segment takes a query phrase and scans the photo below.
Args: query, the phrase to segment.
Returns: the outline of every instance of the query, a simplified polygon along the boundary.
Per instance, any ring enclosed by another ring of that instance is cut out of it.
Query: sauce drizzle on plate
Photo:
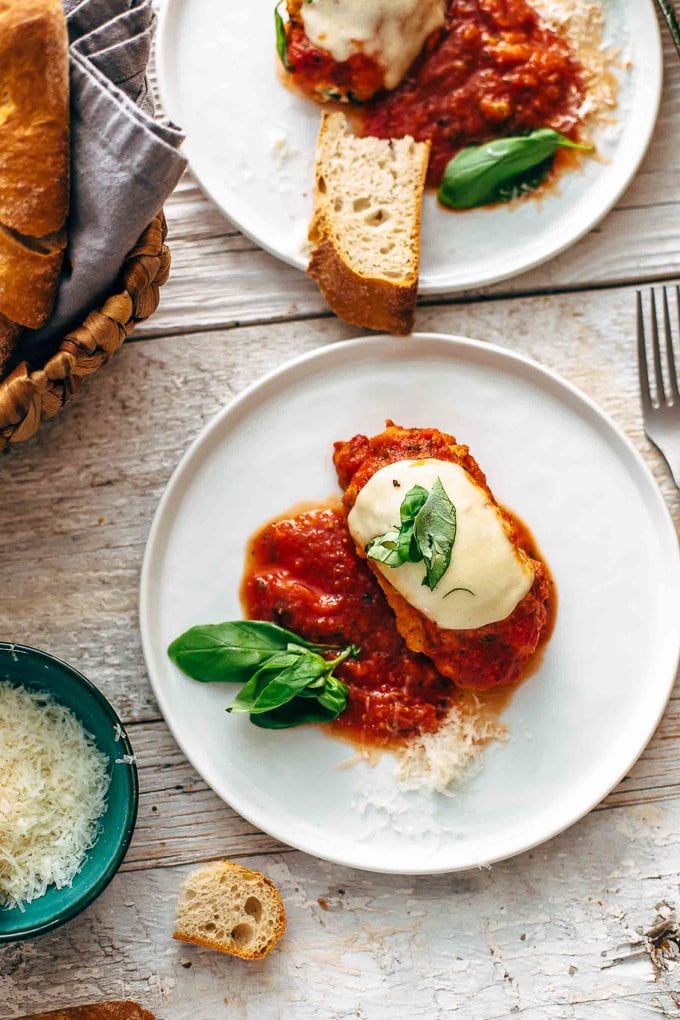
[[[355,550],[338,500],[328,500],[324,505],[301,503],[256,531],[249,544],[240,598],[247,618],[269,620],[303,635],[307,640],[342,645],[354,643],[362,647],[360,658],[342,663],[337,670],[338,677],[350,687],[347,709],[331,727],[337,733],[364,744],[396,746],[421,733],[435,732],[455,704],[464,711],[473,698],[440,675],[426,656],[410,652],[397,630],[394,617],[372,573]],[[477,708],[497,717],[520,682],[536,670],[553,627],[556,602],[553,585],[549,621],[539,646],[516,683],[473,693]],[[517,521],[521,546],[535,556],[535,543],[526,526]]]

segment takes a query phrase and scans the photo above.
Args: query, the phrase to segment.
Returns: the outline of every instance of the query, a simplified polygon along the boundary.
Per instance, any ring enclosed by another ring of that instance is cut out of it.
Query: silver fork
[[[662,314],[663,322],[663,349],[661,344],[655,290],[650,288],[650,325],[653,374],[651,387],[648,363],[642,297],[641,291],[637,290],[637,336],[639,381],[645,434],[663,456],[671,472],[676,486],[680,489],[680,393],[669,302],[669,291],[674,292],[677,315],[680,322],[680,287],[663,288]]]

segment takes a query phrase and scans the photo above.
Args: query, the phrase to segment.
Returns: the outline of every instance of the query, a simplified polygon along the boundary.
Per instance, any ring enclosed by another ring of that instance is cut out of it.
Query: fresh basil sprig
[[[438,198],[443,204],[452,208],[463,209],[475,207],[498,201],[506,201],[538,186],[550,170],[555,152],[561,147],[587,152],[593,150],[593,146],[574,142],[553,129],[541,128],[527,135],[497,139],[484,144],[463,148],[448,164],[438,191]]]
[[[286,728],[309,722],[326,722],[335,719],[346,707],[349,688],[332,674],[334,669],[347,658],[359,656],[360,649],[353,645],[341,649],[337,646],[310,643],[291,631],[264,621],[232,621],[192,627],[170,644],[167,654],[181,670],[194,679],[205,682],[244,682],[243,687],[227,711],[250,714],[251,721],[262,728]],[[340,653],[329,661],[318,653],[333,649]]]
[[[289,71],[289,63],[287,49],[287,37],[285,23],[280,11],[281,6],[286,0],[279,0],[275,7],[274,12],[276,36],[276,46],[279,57],[285,69]]]
[[[423,486],[415,486],[407,492],[400,506],[400,526],[389,529],[386,533],[371,540],[365,548],[367,557],[395,568],[409,562],[415,563],[424,562],[426,573],[422,583],[433,591],[449,567],[457,529],[456,508],[448,496],[439,478],[436,478],[429,493]]]

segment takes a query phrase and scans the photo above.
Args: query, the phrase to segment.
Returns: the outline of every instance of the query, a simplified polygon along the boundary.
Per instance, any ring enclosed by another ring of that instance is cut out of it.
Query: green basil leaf
[[[333,676],[327,678],[323,688],[317,697],[319,704],[330,710],[336,712],[338,716],[346,707],[349,690],[348,686]]]
[[[397,567],[406,562],[417,562],[421,559],[413,535],[413,527],[416,515],[425,503],[428,496],[427,490],[423,486],[416,485],[409,490],[402,501],[400,508],[400,528],[394,527],[384,534],[373,539],[368,543],[365,550],[368,557],[392,567]]]
[[[449,566],[457,528],[455,507],[449,498],[439,478],[435,478],[427,500],[417,516],[414,526],[414,536],[425,563],[426,573],[423,583],[431,589],[435,588]]]
[[[315,651],[324,647],[308,643],[293,633],[275,624],[262,621],[233,621],[224,623],[195,626],[189,629],[172,642],[168,649],[168,655],[183,672],[194,679],[205,682],[223,681],[234,682],[245,682],[275,651],[285,651],[290,644]]]
[[[428,498],[428,491],[423,486],[415,485],[406,494],[400,506],[400,517],[402,525],[410,523],[413,521],[420,510],[425,504]]]
[[[308,653],[283,669],[272,677],[249,708],[250,714],[259,714],[276,709],[290,701],[303,689],[324,675],[328,665],[323,658],[312,653]]]
[[[438,198],[443,204],[453,208],[464,209],[483,205],[511,196],[514,191],[521,190],[530,178],[523,177],[554,156],[557,149],[561,147],[592,152],[592,146],[573,142],[560,133],[548,128],[532,131],[529,135],[497,139],[483,144],[463,148],[447,165],[438,193]]]
[[[400,534],[400,529],[395,527],[391,529],[382,536],[378,536],[370,541],[367,545],[365,550],[367,557],[392,567],[399,567],[404,561],[398,549]]]
[[[424,487],[416,485],[406,495],[401,504],[400,510],[401,526],[397,546],[397,550],[402,562],[419,562],[422,558],[413,534],[415,519],[418,513],[427,501],[428,493]]]
[[[285,69],[289,70],[289,63],[287,51],[287,37],[285,23],[279,9],[284,0],[280,0],[274,10],[276,37],[276,44],[277,52]]]
[[[273,679],[272,674],[276,674],[297,662],[300,656],[294,653],[274,653],[251,677],[243,687],[227,710],[229,712],[249,712],[266,686]]]
[[[284,729],[306,724],[316,724],[330,722],[337,718],[340,713],[297,696],[291,701],[277,709],[269,712],[250,716],[250,722],[262,729]]]

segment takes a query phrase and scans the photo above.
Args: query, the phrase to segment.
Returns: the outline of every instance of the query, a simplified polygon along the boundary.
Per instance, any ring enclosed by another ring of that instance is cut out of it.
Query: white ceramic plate
[[[270,253],[303,270],[308,262],[306,235],[311,213],[314,149],[319,117],[318,107],[291,93],[278,79],[272,0],[164,0],[158,39],[158,75],[165,109],[187,132],[186,152],[202,187],[237,227]],[[621,90],[616,124],[596,138],[605,162],[587,161],[582,172],[565,174],[556,190],[544,198],[503,207],[452,214],[440,209],[432,192],[425,197],[420,293],[427,295],[481,286],[520,273],[556,255],[584,235],[612,208],[634,176],[649,143],[658,110],[662,76],[661,44],[652,0],[603,0],[607,17],[606,41],[632,60],[632,70],[620,72]]]
[[[654,481],[630,443],[590,401],[559,378],[515,354],[471,340],[417,334],[410,342],[381,337],[350,341],[322,348],[267,376],[221,412],[190,447],[170,481],[153,522],[142,570],[140,618],[144,652],[155,696],[180,747],[208,784],[248,820],[282,841],[338,863],[384,872],[423,873],[457,870],[508,857],[550,838],[589,811],[624,775],[649,741],[669,696],[678,660],[680,577],[675,531]],[[166,657],[168,642],[191,625],[241,617],[238,594],[247,539],[262,523],[301,500],[323,498],[338,491],[331,461],[333,440],[380,431],[387,416],[404,425],[435,426],[469,443],[498,497],[530,525],[556,578],[559,600],[557,624],[540,671],[519,689],[503,716],[512,730],[508,743],[488,747],[481,772],[454,797],[401,792],[393,776],[394,758],[384,753],[375,769],[363,761],[341,769],[352,747],[317,728],[279,732],[261,730],[223,711],[237,690],[231,685],[202,685],[183,676]]]

